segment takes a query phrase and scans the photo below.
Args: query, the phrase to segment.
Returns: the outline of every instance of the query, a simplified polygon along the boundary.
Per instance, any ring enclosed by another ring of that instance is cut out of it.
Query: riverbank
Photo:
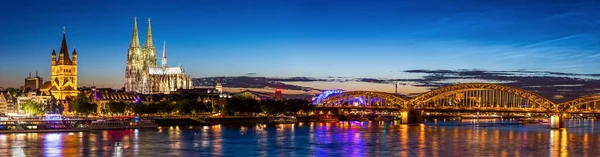
[[[248,124],[265,123],[269,123],[268,117],[215,117],[199,118],[201,117],[196,118],[192,117],[187,118],[183,117],[181,118],[155,118],[155,123],[161,126],[165,126],[188,125],[202,125],[225,124],[225,125],[232,124]],[[310,116],[300,116],[296,118],[298,122],[316,122],[317,118]]]
[[[36,130],[38,129],[24,130],[0,130],[0,134],[9,133],[47,133],[66,132],[88,132],[92,130],[89,128],[77,128],[75,129],[44,129]]]

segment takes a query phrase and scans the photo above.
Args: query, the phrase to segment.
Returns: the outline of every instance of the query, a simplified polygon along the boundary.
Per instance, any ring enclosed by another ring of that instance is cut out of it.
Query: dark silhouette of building
[[[275,91],[275,99],[278,100],[282,100],[283,98],[283,94],[282,93],[283,89],[281,88],[276,88]]]
[[[24,83],[23,89],[28,89],[26,88],[33,89],[39,89],[43,84],[43,78],[42,78],[38,76],[38,72],[36,70],[36,76],[34,77],[31,76],[31,73],[29,73],[29,77],[28,77],[24,79],[25,85]]]

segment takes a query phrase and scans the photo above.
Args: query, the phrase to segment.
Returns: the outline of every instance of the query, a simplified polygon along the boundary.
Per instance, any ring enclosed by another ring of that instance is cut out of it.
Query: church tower
[[[149,93],[153,81],[151,77],[148,69],[159,66],[157,64],[156,50],[153,44],[151,27],[150,23],[150,19],[148,19],[148,28],[146,36],[146,41],[142,48],[139,41],[137,25],[137,19],[138,18],[134,17],[134,24],[133,35],[131,43],[128,50],[128,54],[126,66],[125,92],[145,93]]]
[[[79,92],[77,89],[77,53],[75,49],[74,49],[72,54],[73,58],[70,58],[67,44],[66,39],[66,33],[63,27],[63,35],[61,47],[57,59],[56,53],[53,49],[52,54],[51,79],[52,86],[50,90],[51,95],[58,101],[64,101],[69,98],[73,98],[77,96]],[[64,106],[66,112],[68,112],[68,106]]]
[[[138,18],[134,17],[134,25],[132,37],[132,40],[129,47],[128,52],[126,64],[126,68],[125,91],[128,92],[142,92],[138,90],[142,86],[141,82],[142,78],[143,64],[139,62],[141,57],[143,56],[141,47],[139,42],[137,24],[137,19]]]
[[[152,34],[150,18],[148,20],[148,26],[146,38],[146,41],[143,49],[145,57],[146,65],[148,67],[146,68],[160,66],[158,65],[157,64],[157,59],[155,46],[153,44]]]

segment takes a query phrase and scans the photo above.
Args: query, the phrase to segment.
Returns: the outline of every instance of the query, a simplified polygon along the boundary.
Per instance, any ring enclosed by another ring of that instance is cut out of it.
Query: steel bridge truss
[[[407,109],[408,107],[406,103],[407,99],[401,96],[383,92],[365,91],[348,91],[350,92],[345,92],[328,97],[317,104],[319,108],[332,108],[365,109]]]
[[[559,104],[557,105],[561,108],[560,109],[568,113],[593,113],[597,114],[600,113],[600,94],[595,94],[593,95],[585,96],[568,101]]]
[[[595,113],[600,114],[600,94],[583,97],[562,103],[557,104],[546,98],[535,93],[522,89],[505,85],[481,83],[468,83],[447,86],[435,89],[411,99],[405,96],[382,92],[366,91],[351,91],[327,97],[319,102],[317,107],[322,108],[362,108],[366,109],[373,108],[395,108],[399,110],[415,110],[460,111],[506,112],[522,112],[545,113]]]
[[[447,86],[435,89],[411,99],[409,102],[413,108],[420,109],[439,110],[470,110],[493,111],[528,112],[551,112],[556,110],[556,105],[551,101],[541,96],[529,91],[509,86],[495,84],[473,83],[467,83]]]

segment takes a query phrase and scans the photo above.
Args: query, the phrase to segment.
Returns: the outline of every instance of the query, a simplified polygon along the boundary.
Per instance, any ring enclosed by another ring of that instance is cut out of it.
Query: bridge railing
[[[566,113],[575,113],[592,114],[600,114],[600,109],[582,109],[574,108],[570,108],[563,111]]]
[[[531,112],[545,112],[550,111],[550,110],[542,108],[516,108],[496,107],[453,107],[439,106],[437,107],[415,107],[414,109],[434,110],[457,110],[476,111],[493,111],[491,112],[512,111]]]
[[[317,108],[342,108],[359,109],[401,109],[397,106],[317,106]]]

